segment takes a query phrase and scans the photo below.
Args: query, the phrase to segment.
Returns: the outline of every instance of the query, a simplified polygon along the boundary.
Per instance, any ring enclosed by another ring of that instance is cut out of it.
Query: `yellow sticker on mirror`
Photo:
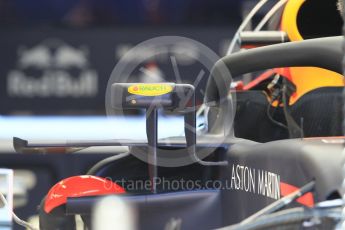
[[[169,93],[173,90],[173,86],[169,84],[137,84],[130,86],[128,89],[128,93],[136,95],[147,96],[158,96],[163,95]]]

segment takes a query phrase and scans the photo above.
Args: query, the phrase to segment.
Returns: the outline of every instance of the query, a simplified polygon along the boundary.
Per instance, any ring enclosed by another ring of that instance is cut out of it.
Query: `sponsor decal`
[[[231,172],[231,189],[236,190],[240,190],[245,192],[249,192],[271,198],[277,200],[294,192],[298,190],[299,188],[284,182],[281,182],[280,175],[275,173],[264,170],[257,169],[242,165],[237,164],[233,164]],[[297,202],[305,206],[310,207],[314,207],[314,199],[313,194],[310,192],[297,199]]]
[[[232,165],[231,182],[231,189],[240,190],[257,194],[271,198],[276,200],[280,198],[280,175],[267,171],[263,170],[259,170],[245,166],[237,164],[238,165]]]
[[[91,68],[89,62],[89,52],[88,48],[84,46],[78,47],[74,47],[60,40],[52,39],[48,39],[32,47],[26,47],[20,46],[17,51],[17,62],[15,67],[7,73],[7,96],[14,98],[46,98],[53,97],[64,98],[68,97],[79,98],[87,98],[96,96],[98,92],[98,74],[96,70]]]
[[[145,96],[158,96],[163,95],[169,93],[173,90],[173,86],[169,84],[135,84],[137,85],[133,85],[128,88],[128,93],[136,95]]]

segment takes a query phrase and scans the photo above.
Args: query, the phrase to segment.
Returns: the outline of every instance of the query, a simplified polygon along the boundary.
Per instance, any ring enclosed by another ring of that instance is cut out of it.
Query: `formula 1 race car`
[[[337,75],[342,75],[343,37],[337,36],[295,41],[258,47],[227,55],[215,64],[208,79],[205,98],[207,131],[197,134],[196,116],[195,89],[193,85],[174,83],[114,83],[111,87],[111,105],[113,109],[146,109],[146,140],[129,141],[125,140],[89,141],[50,144],[24,140],[17,137],[13,140],[16,151],[21,152],[40,149],[45,152],[56,149],[86,148],[93,146],[129,146],[129,151],[105,159],[93,166],[86,175],[70,177],[59,182],[50,189],[39,208],[40,229],[76,229],[75,215],[80,215],[87,229],[96,229],[93,219],[96,204],[107,196],[117,196],[134,207],[137,217],[134,221],[138,229],[212,229],[216,228],[233,229],[302,229],[306,228],[329,229],[339,224],[341,217],[342,152],[345,139],[342,135],[342,87],[338,83],[310,88],[293,98],[300,83],[282,76],[289,67],[311,67],[329,71]],[[183,115],[185,131],[184,137],[157,139],[158,110]],[[248,73],[263,71],[274,69],[272,78],[262,78],[247,89],[239,88],[236,92],[231,88],[232,78]],[[303,80],[304,74],[296,74],[289,75]],[[233,102],[232,94],[236,94],[237,104]],[[133,182],[140,185],[147,184],[150,186],[132,186]],[[172,186],[176,181],[184,186]],[[319,72],[316,77],[328,78],[327,74],[321,77]],[[306,81],[314,80],[308,74]]]
[[[32,148],[66,148],[95,146],[124,145],[130,146],[129,152],[111,157],[96,164],[87,175],[68,178],[54,185],[43,201],[40,210],[40,229],[68,229],[74,227],[74,215],[80,215],[89,229],[92,225],[90,216],[94,205],[103,197],[110,194],[118,194],[137,208],[138,214],[138,226],[143,229],[162,229],[174,218],[179,218],[181,229],[208,229],[225,227],[242,221],[236,228],[261,229],[285,223],[300,226],[309,221],[311,225],[334,226],[340,219],[340,204],[326,208],[319,202],[341,198],[340,189],[342,178],[340,162],[344,139],[340,137],[301,138],[259,143],[234,137],[232,128],[227,126],[232,111],[231,98],[228,94],[231,78],[222,71],[228,68],[233,76],[259,70],[280,67],[313,66],[323,68],[341,73],[342,48],[343,37],[329,37],[275,45],[253,49],[227,56],[216,63],[208,83],[205,100],[209,106],[208,117],[208,132],[197,137],[195,130],[186,127],[196,127],[195,97],[182,97],[178,95],[194,95],[194,87],[186,84],[163,83],[151,85],[151,93],[149,97],[129,90],[136,87],[139,89],[146,84],[126,83],[114,83],[112,87],[112,108],[147,108],[147,132],[148,142],[140,141],[129,143],[118,141],[98,142],[94,141],[63,144],[49,144],[30,142],[15,138],[14,145],[19,152]],[[185,137],[157,140],[157,111],[159,107],[185,115]],[[163,179],[166,183],[176,180],[197,181],[201,185],[192,189],[180,188],[176,190],[162,186]],[[125,191],[128,181],[151,181],[150,187],[135,191]],[[170,167],[156,166],[168,161],[178,161],[182,158],[187,164],[181,167]],[[273,212],[283,208],[300,206],[304,209],[289,210],[281,213]],[[316,216],[327,221],[312,222],[311,218]],[[148,158],[148,163],[139,160],[137,156]],[[295,218],[293,212],[300,212],[299,218]],[[260,214],[252,214],[266,207]],[[316,96],[317,103],[324,102]],[[215,187],[213,183],[218,183],[223,186]],[[120,181],[126,182],[119,186]]]

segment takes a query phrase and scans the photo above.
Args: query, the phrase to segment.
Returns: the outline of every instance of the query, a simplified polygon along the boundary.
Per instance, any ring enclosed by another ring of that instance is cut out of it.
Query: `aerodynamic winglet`
[[[21,153],[23,150],[24,149],[27,147],[28,143],[28,141],[17,137],[13,137],[13,146],[16,152]]]

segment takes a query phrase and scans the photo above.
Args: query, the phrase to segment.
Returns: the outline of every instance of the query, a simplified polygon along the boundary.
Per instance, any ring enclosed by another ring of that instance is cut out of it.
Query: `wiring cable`
[[[279,81],[281,77],[280,76],[279,74],[276,74],[271,82],[268,84],[267,89],[269,92],[267,93],[272,95],[271,96],[270,103],[268,103],[266,111],[266,114],[270,121],[281,128],[288,129],[288,127],[284,124],[283,123],[276,120],[273,117],[278,107],[281,105],[282,101],[282,96],[283,92],[280,85]],[[276,100],[278,106],[274,107],[274,109],[272,113],[271,112],[271,108],[273,104]]]
[[[40,230],[36,228],[29,223],[21,219],[13,212],[12,211],[12,216],[14,221],[19,225],[29,229],[32,230]],[[6,207],[8,204],[8,203],[4,195],[0,192],[0,197],[1,203],[3,203]]]
[[[267,106],[267,111],[266,109],[267,116],[271,122],[280,127],[286,129],[288,129],[288,127],[284,124],[278,121],[273,118],[274,113],[276,110],[276,106],[274,109],[272,115],[271,112],[271,106],[270,102]],[[281,96],[280,96],[273,100],[278,102],[278,106],[280,105],[281,101]]]

